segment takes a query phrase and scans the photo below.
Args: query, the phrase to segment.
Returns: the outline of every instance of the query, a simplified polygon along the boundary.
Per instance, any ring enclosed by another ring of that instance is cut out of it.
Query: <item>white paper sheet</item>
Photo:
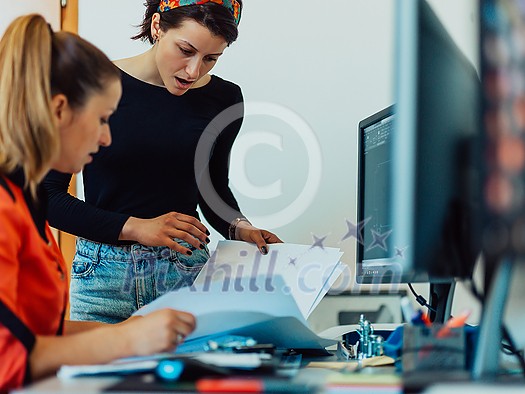
[[[65,380],[83,376],[121,375],[153,371],[162,359],[173,359],[174,355],[171,353],[164,353],[150,356],[122,359],[118,359],[111,363],[92,365],[63,365],[57,373],[57,377]],[[241,368],[251,369],[261,367],[263,359],[268,359],[267,354],[258,354],[254,353],[240,354],[220,352],[218,353],[196,353],[191,355],[179,356],[178,360],[183,360],[189,358],[208,364],[222,367]]]
[[[209,282],[206,287],[187,287],[165,294],[135,313],[137,315],[144,315],[163,308],[169,308],[186,311],[195,315],[197,319],[197,329],[186,339],[188,340],[229,331],[272,319],[276,317],[289,316],[294,318],[306,325],[305,321],[301,314],[293,297],[286,294],[281,290],[285,287],[282,277],[272,277],[272,288],[260,288],[256,291],[249,291],[247,287],[242,290],[228,289],[224,290],[222,281]],[[262,282],[262,277],[257,277],[256,282]]]
[[[321,349],[335,343],[319,337],[310,330],[306,321],[307,317],[333,284],[342,271],[340,260],[342,253],[336,248],[313,248],[307,245],[281,244],[270,245],[270,253],[265,256],[260,253],[255,245],[233,241],[221,241],[216,250],[191,287],[183,288],[164,295],[137,311],[136,315],[144,315],[163,308],[169,308],[187,311],[195,315],[197,320],[197,329],[185,339],[187,343],[218,335],[231,334],[249,336],[261,343],[272,343],[279,347],[296,348]]]
[[[233,290],[241,284],[245,284],[245,287],[252,288],[256,287],[267,288],[272,285],[272,278],[280,275],[284,280],[285,286],[282,291],[293,296],[305,320],[324,296],[342,272],[340,260],[342,254],[338,248],[318,247],[285,243],[269,245],[269,255],[262,255],[254,244],[236,241],[220,241],[216,250],[194,282],[194,286],[204,288],[213,281],[222,281],[224,289]],[[255,277],[259,278],[258,282],[253,281]]]

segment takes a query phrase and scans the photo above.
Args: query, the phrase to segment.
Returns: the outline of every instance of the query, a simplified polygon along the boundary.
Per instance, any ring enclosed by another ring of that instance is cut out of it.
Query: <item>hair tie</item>
[[[214,3],[221,5],[226,8],[231,12],[236,24],[238,25],[240,20],[241,10],[240,3],[236,0],[161,0],[157,10],[160,12],[164,12],[184,6],[193,5],[201,5],[209,2]]]

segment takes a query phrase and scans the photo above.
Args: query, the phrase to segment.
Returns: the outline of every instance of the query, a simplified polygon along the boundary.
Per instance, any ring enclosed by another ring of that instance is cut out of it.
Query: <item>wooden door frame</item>
[[[73,32],[74,33],[78,33],[78,0],[62,0],[62,5],[63,3],[61,14],[61,29],[65,31]]]

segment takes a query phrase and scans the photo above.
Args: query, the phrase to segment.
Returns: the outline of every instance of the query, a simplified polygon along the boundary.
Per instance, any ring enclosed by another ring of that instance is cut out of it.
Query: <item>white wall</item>
[[[9,24],[13,19],[21,15],[31,13],[41,13],[52,26],[55,31],[60,29],[60,0],[28,0],[22,1],[4,0],[0,0],[0,36],[2,35]]]
[[[393,64],[394,0],[331,0],[327,2],[308,0],[300,2],[269,0],[245,0],[239,40],[226,50],[213,72],[240,85],[243,89],[248,108],[254,115],[247,116],[240,135],[232,153],[231,183],[244,213],[257,225],[273,230],[285,241],[310,244],[313,236],[326,237],[325,245],[341,247],[345,253],[343,260],[353,270],[355,258],[355,243],[350,239],[342,241],[347,229],[345,219],[356,221],[357,125],[361,119],[393,103],[392,74]],[[80,0],[79,32],[104,50],[112,59],[126,57],[143,51],[148,46],[128,40],[136,31],[144,12],[143,0]],[[473,28],[477,20],[477,0],[431,0],[431,4],[468,57],[477,63],[477,38]],[[311,129],[292,126],[295,117],[305,122]],[[279,108],[270,112],[261,103],[268,103]],[[287,219],[284,223],[275,218],[276,214]],[[268,196],[255,199],[251,194]]]

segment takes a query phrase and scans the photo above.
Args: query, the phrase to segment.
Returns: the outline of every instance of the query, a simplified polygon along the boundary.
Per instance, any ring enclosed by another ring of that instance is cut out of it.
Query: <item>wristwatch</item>
[[[234,219],[230,224],[229,229],[229,239],[232,240],[236,240],[236,229],[239,223],[242,222],[246,222],[251,225],[251,223],[246,218],[242,217]]]

